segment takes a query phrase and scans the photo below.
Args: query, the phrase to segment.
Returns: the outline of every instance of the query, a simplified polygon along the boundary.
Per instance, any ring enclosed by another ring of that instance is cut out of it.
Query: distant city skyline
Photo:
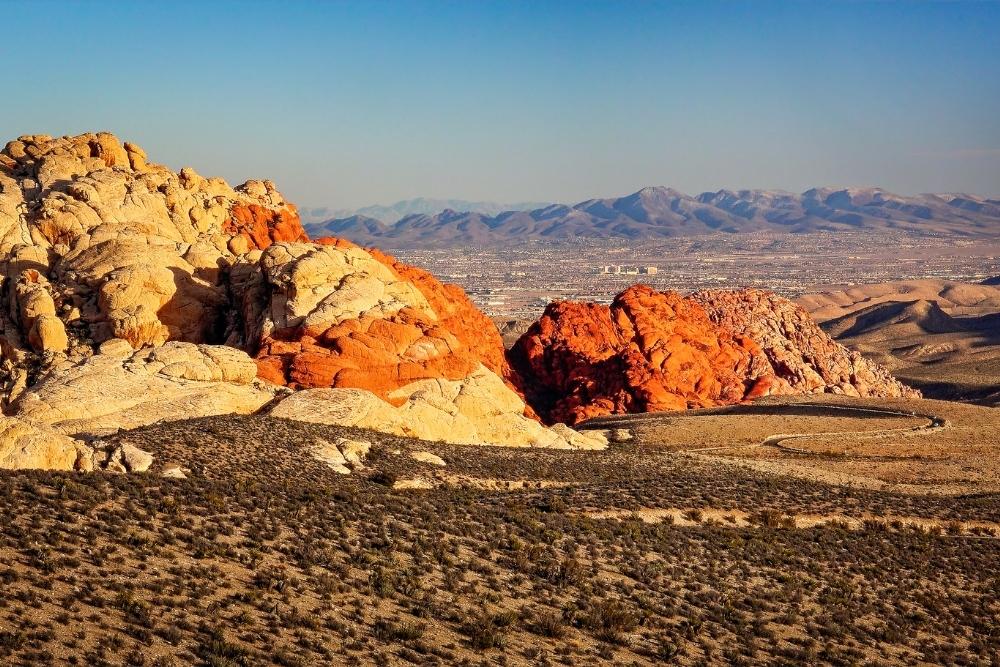
[[[152,160],[237,182],[252,178],[272,178],[287,198],[304,208],[353,209],[421,197],[496,202],[546,201],[571,203],[593,197],[620,196],[653,184],[691,192],[761,188],[800,192],[814,186],[877,186],[901,194],[960,192],[1000,197],[1000,2],[544,2],[172,3],[26,2],[0,0],[0,13],[9,27],[3,49],[12,65],[0,75],[9,100],[0,110],[4,141],[26,133],[67,134],[104,129],[144,146]]]

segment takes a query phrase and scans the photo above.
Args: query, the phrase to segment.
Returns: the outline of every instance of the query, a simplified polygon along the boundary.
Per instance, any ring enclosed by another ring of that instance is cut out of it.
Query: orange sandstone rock
[[[441,326],[449,331],[475,356],[490,370],[504,378],[509,374],[502,338],[494,322],[477,308],[470,300],[462,288],[454,284],[442,283],[427,271],[404,263],[373,247],[367,251],[379,261],[391,268],[400,279],[410,281],[424,296],[437,316]]]
[[[230,216],[223,226],[224,231],[232,235],[245,237],[251,248],[263,250],[275,242],[284,241],[308,241],[308,236],[302,227],[297,211],[293,205],[288,204],[278,209],[270,208],[256,204],[235,203],[230,209]]]
[[[546,421],[575,423],[594,416],[731,404],[772,394],[835,393],[865,396],[912,396],[918,394],[891,377],[885,370],[832,340],[802,309],[786,299],[760,290],[702,292],[685,298],[674,292],[659,292],[639,284],[619,294],[610,306],[569,302],[553,303],[508,354],[521,389],[529,402]]]
[[[369,390],[388,401],[390,393],[415,381],[428,379],[457,380],[468,377],[481,364],[500,375],[506,367],[501,339],[495,325],[475,309],[460,288],[444,285],[428,274],[374,250],[365,251],[351,244],[325,239],[322,244],[278,244],[266,250],[261,260],[270,291],[269,324],[263,327],[257,358],[260,378],[295,388],[353,388]]]
[[[752,385],[747,376],[766,375],[769,369],[753,361],[760,352],[753,342],[714,325],[699,305],[673,292],[658,292],[640,284],[618,295],[611,306],[565,302],[552,304],[511,350],[510,360],[530,404],[548,421],[575,423],[588,418],[608,414],[703,407],[742,400]]]

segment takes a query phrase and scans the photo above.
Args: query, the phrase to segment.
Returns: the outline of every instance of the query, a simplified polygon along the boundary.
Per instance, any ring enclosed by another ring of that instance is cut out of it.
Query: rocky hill
[[[877,303],[824,323],[822,328],[836,338],[847,338],[867,334],[876,334],[891,326],[897,331],[903,327],[917,335],[937,334],[961,331],[963,327],[961,322],[947,314],[936,301],[918,300],[911,301],[897,301]]]
[[[866,229],[886,229],[921,234],[942,234],[994,239],[1000,232],[1000,201],[963,194],[927,194],[903,197],[877,188],[815,188],[799,194],[770,190],[710,191],[693,197],[665,187],[648,187],[625,197],[586,200],[571,206],[551,205],[525,211],[513,210],[494,214],[448,209],[435,214],[421,213],[408,215],[390,223],[359,215],[329,220],[309,227],[313,235],[332,234],[366,245],[399,248],[502,244],[529,239],[562,240],[584,238],[652,239],[720,233],[738,233],[760,231],[802,233],[809,232]]]
[[[943,311],[953,316],[982,315],[1000,311],[1000,288],[986,281],[980,284],[938,279],[923,279],[894,282],[844,286],[826,289],[820,292],[805,294],[795,300],[817,320],[823,322],[836,319],[875,305],[885,303],[903,303],[917,301],[935,302]]]
[[[546,420],[573,423],[601,415],[703,407],[740,402],[768,395],[830,393],[858,396],[916,396],[920,394],[896,382],[886,371],[829,338],[802,309],[786,299],[761,291],[706,291],[685,298],[674,292],[659,292],[639,284],[619,294],[610,306],[570,302],[555,302],[513,347],[509,356],[529,401]]]
[[[852,286],[803,295],[796,300],[821,324],[822,328],[840,342],[882,365],[907,384],[920,389],[925,397],[992,405],[1000,405],[1000,289],[988,282],[974,283],[929,279],[902,282]]]
[[[4,466],[85,467],[109,462],[94,438],[118,428],[199,415],[256,412],[281,400],[281,415],[365,426],[432,439],[517,445],[601,446],[599,439],[546,429],[525,415],[525,403],[500,379],[506,366],[497,328],[473,308],[459,288],[443,286],[425,272],[343,242],[309,243],[296,212],[269,181],[250,181],[234,188],[217,178],[204,178],[188,167],[178,173],[148,161],[142,149],[104,132],[70,137],[27,136],[8,143],[0,155],[0,270],[3,276],[0,334],[3,417],[0,460]],[[315,410],[315,397],[306,390],[290,395],[285,387],[321,390],[325,410]]]

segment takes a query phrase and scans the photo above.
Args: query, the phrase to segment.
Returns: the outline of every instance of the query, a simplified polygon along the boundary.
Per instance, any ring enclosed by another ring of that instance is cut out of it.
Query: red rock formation
[[[275,242],[284,241],[308,241],[308,237],[302,226],[296,208],[289,203],[277,210],[256,204],[246,204],[236,203],[230,209],[230,216],[223,226],[224,231],[231,235],[244,237],[251,248],[263,250]]]
[[[297,330],[283,332],[286,340],[276,337],[266,338],[257,356],[258,376],[275,383],[297,388],[335,387],[367,389],[387,400],[388,394],[416,380],[431,378],[457,380],[468,376],[478,366],[478,360],[463,347],[452,333],[428,320],[424,314],[411,309],[404,309],[390,318],[363,316],[312,334]]]
[[[425,297],[438,317],[440,326],[449,331],[485,366],[503,378],[509,373],[502,339],[495,323],[474,305],[460,286],[439,281],[427,271],[405,263],[373,247],[367,251],[379,261],[392,269],[399,278],[410,281]]]
[[[468,377],[481,364],[502,377],[507,368],[501,339],[495,325],[476,309],[459,287],[442,284],[429,274],[375,250],[363,250],[351,243],[325,237],[312,246],[278,244],[266,251],[262,262],[267,265],[273,306],[268,312],[278,315],[272,325],[264,327],[256,355],[261,378],[295,388],[362,388],[387,399],[390,393],[419,379],[459,380]],[[329,296],[300,302],[299,295],[329,288]],[[324,276],[311,271],[325,271]]]
[[[634,286],[616,297],[611,306],[565,302],[550,305],[541,319],[513,346],[510,359],[530,404],[548,421],[576,422],[599,415],[701,407],[742,400],[760,380],[767,381],[769,368],[756,361],[762,354],[753,342],[714,325],[699,305],[673,292],[657,292],[646,286]]]
[[[438,324],[447,330],[485,366],[502,377],[507,377],[511,372],[505,357],[503,341],[495,323],[474,305],[461,287],[448,283],[442,283],[427,271],[405,263],[376,248],[368,248],[364,250],[381,263],[390,268],[398,278],[412,283],[428,301],[438,318]],[[312,240],[317,244],[341,248],[355,248],[360,247],[348,240],[334,237],[322,237]]]
[[[830,392],[869,396],[900,396],[914,393],[890,377],[886,371],[835,343],[803,311],[788,300],[760,291],[703,293],[688,298],[638,285],[618,294],[611,306],[566,302],[552,304],[510,351],[509,358],[527,400],[547,421],[575,423],[594,416],[730,404],[770,394]]]

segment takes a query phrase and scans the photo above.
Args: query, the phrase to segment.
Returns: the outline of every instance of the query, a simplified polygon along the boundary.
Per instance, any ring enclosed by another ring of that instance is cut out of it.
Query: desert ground
[[[588,426],[632,429],[643,443],[705,458],[719,459],[757,470],[807,478],[834,484],[914,494],[962,495],[1000,492],[1000,416],[995,409],[947,401],[902,399],[859,399],[826,395],[802,398],[765,399],[752,404],[670,413],[610,417],[591,422]]]
[[[448,445],[259,416],[227,416],[158,424],[112,436],[154,453],[155,465],[145,474],[121,475],[25,471],[5,473],[0,481],[5,529],[0,536],[0,658],[5,664],[176,665],[466,664],[470,665],[641,664],[995,664],[1000,658],[996,562],[1000,562],[999,420],[994,409],[928,400],[874,401],[823,396],[696,411],[607,418],[583,426],[608,430],[613,445],[598,452]],[[339,474],[309,453],[318,443],[342,437],[369,440],[373,447],[353,474]]]

